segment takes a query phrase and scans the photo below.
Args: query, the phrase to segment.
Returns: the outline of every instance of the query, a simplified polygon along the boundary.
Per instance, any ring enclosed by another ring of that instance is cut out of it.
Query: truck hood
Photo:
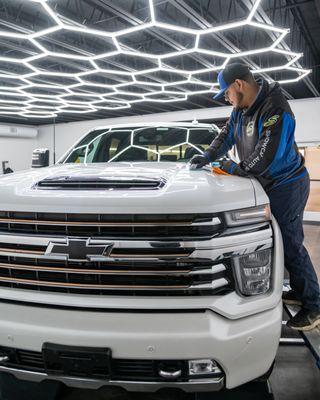
[[[168,162],[158,163],[154,162],[140,163],[134,163],[63,164],[45,168],[28,170],[0,177],[0,211],[52,212],[73,213],[164,213],[178,213],[219,212],[227,210],[256,206],[256,193],[258,186],[249,179],[232,176],[216,175],[208,168],[197,170],[190,170],[186,164]],[[119,190],[115,189],[58,189],[38,188],[37,184],[44,180],[73,180],[77,179],[107,181],[136,179],[141,180],[161,180],[166,183],[161,188],[152,190],[144,189]],[[268,202],[267,197],[260,194],[259,198]]]

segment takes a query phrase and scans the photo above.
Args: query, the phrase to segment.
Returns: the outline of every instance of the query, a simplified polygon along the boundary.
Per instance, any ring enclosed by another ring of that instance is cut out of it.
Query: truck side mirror
[[[32,160],[32,168],[40,168],[49,166],[49,149],[44,149],[46,148],[42,149],[36,149],[33,151]]]

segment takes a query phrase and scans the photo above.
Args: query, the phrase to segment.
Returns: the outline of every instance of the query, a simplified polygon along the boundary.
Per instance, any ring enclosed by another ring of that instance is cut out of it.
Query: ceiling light
[[[262,0],[255,1],[247,17],[242,20],[209,27],[196,29],[180,26],[178,20],[176,25],[158,21],[154,1],[148,0],[150,21],[117,31],[112,32],[89,28],[58,14],[49,1],[43,0],[28,0],[29,2],[38,3],[54,25],[37,32],[24,33],[0,31],[0,36],[15,39],[26,39],[36,47],[40,53],[23,58],[0,57],[0,62],[25,66],[31,71],[24,74],[0,74],[1,78],[23,81],[17,88],[0,86],[0,101],[8,106],[0,107],[0,114],[7,114],[14,109],[14,113],[31,118],[48,118],[64,113],[81,113],[92,112],[102,109],[129,108],[136,102],[148,101],[163,103],[187,100],[191,95],[217,92],[217,83],[194,78],[199,74],[221,70],[232,60],[264,53],[281,53],[288,59],[285,63],[270,67],[262,65],[251,71],[256,74],[277,71],[290,71],[296,73],[298,77],[279,81],[283,84],[299,81],[308,75],[312,70],[297,67],[296,63],[303,55],[282,48],[282,43],[289,30],[253,20]],[[227,31],[245,26],[249,26],[257,30],[269,31],[277,35],[270,46],[253,50],[240,50],[234,53],[224,52],[201,48],[201,38],[208,34]],[[128,47],[122,44],[122,36],[157,28],[179,33],[183,33],[194,36],[194,47],[181,49],[159,54],[152,54]],[[50,35],[64,30],[70,32],[97,37],[108,38],[113,42],[115,50],[106,53],[85,55],[47,50],[41,41]],[[75,73],[48,70],[36,66],[34,61],[46,59],[53,56],[56,60],[87,61],[89,69]],[[127,56],[148,60],[154,67],[136,70],[129,65],[119,63],[120,69],[101,68],[98,64],[114,57]],[[202,63],[203,67],[191,70],[170,66],[176,57],[192,57],[196,54],[221,58],[221,63],[213,62]],[[99,76],[99,74],[112,74],[120,77],[120,83],[104,84],[85,81],[86,76]],[[174,82],[169,82],[156,78],[149,83],[140,76],[157,72],[170,72],[178,75]],[[30,79],[41,75],[41,80],[51,77],[72,78],[78,82],[69,85],[45,83],[37,83]],[[31,93],[26,90],[38,88],[60,90],[60,93],[48,95],[39,93]],[[151,90],[145,93],[132,93],[124,88],[140,85]],[[185,88],[180,91],[175,89],[184,84],[192,84],[200,86],[200,90],[192,91]],[[21,97],[27,99],[11,107],[12,100],[5,100],[9,96]],[[46,107],[36,106],[36,102],[46,102],[51,104],[52,111],[40,111]],[[131,100],[123,101],[111,97],[116,95],[131,96]],[[111,93],[99,93],[97,88],[112,89]],[[121,82],[121,76],[131,78],[131,82]],[[72,101],[73,96],[88,99],[83,101]],[[86,92],[79,92],[84,85]]]

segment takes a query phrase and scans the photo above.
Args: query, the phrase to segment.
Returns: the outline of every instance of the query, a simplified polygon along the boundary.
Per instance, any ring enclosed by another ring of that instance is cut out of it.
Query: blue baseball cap
[[[220,91],[212,98],[214,99],[218,99],[222,97],[227,89],[236,79],[241,79],[246,75],[251,72],[250,71],[249,67],[245,64],[239,63],[232,63],[234,64],[227,65],[224,70],[220,71],[217,78],[220,87]]]

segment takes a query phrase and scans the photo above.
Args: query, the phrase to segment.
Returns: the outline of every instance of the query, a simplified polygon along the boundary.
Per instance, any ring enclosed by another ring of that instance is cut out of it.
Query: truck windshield
[[[193,155],[202,153],[211,143],[218,133],[218,129],[214,127],[193,127],[173,126],[169,127],[165,126],[151,127],[115,128],[107,130],[99,130],[91,132],[79,142],[61,162],[64,163],[89,163],[112,162],[159,161],[188,162]]]

